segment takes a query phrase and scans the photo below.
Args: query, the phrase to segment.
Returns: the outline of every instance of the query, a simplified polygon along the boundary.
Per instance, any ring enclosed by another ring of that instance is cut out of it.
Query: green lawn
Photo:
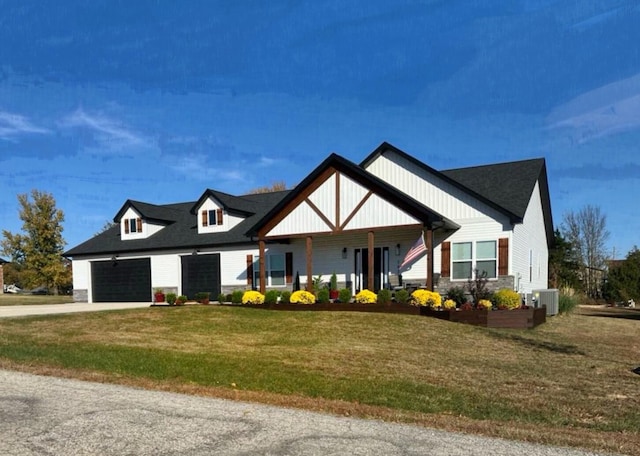
[[[60,304],[73,302],[73,296],[34,295],[26,294],[17,294],[5,293],[0,295],[0,306],[21,305],[29,305],[52,304]]]
[[[222,306],[188,306],[0,320],[0,367],[208,395],[227,397],[355,415],[413,422],[443,428],[526,440],[640,454],[640,396],[638,392],[640,377],[631,371],[640,365],[639,313],[627,312],[627,319],[612,311],[601,316],[582,314],[554,318],[534,330],[490,330],[415,316],[337,312],[282,312]]]

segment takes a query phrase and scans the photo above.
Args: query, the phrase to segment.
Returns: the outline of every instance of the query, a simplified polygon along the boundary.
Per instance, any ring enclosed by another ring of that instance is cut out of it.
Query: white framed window
[[[451,244],[452,280],[467,280],[473,278],[474,269],[477,269],[479,274],[486,273],[486,278],[493,279],[497,277],[497,242],[494,240],[490,241],[462,242]]]
[[[284,286],[286,285],[285,280],[286,269],[285,254],[269,254],[265,256],[265,267],[266,287],[273,287]],[[260,288],[260,277],[259,256],[254,256],[254,264],[253,268],[254,276],[254,284],[256,288]]]
[[[497,254],[496,241],[480,241],[476,243],[476,268],[479,274],[486,273],[486,278],[492,279],[497,277]]]
[[[472,242],[463,242],[461,243],[452,243],[451,249],[452,265],[452,279],[456,280],[461,279],[468,279],[472,277]]]

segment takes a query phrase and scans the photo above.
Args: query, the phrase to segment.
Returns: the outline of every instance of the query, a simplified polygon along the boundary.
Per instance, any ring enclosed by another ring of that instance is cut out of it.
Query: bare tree
[[[283,181],[272,182],[271,186],[265,186],[252,189],[247,192],[250,194],[254,194],[267,193],[286,190],[286,183]]]
[[[599,297],[601,281],[606,264],[607,254],[605,244],[610,234],[606,227],[606,217],[597,206],[587,205],[576,213],[572,211],[564,215],[562,227],[565,238],[573,245],[571,250],[575,258],[570,259],[577,263],[580,267],[586,293],[590,297]]]

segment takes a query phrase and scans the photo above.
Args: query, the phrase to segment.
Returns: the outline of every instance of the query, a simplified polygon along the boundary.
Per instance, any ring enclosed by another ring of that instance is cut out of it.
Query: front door
[[[382,288],[389,288],[389,247],[374,247],[373,283],[374,287],[373,291],[376,293]],[[368,264],[368,258],[369,248],[354,249],[354,255],[355,293],[368,288],[369,277]]]

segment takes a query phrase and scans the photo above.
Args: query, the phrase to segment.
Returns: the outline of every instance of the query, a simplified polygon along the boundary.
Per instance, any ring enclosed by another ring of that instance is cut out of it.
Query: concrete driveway
[[[79,312],[97,311],[123,309],[149,307],[151,302],[143,303],[77,303],[32,305],[12,306],[0,306],[0,318],[7,317],[16,317],[38,315],[59,314]]]
[[[64,379],[37,376],[0,370],[0,454],[13,456],[134,455],[170,455],[193,456],[207,455],[234,456],[265,455],[399,455],[466,456],[471,455],[584,456],[597,454],[569,449],[535,445],[447,432],[407,425],[392,424],[373,420],[363,420],[233,401],[206,398]]]

